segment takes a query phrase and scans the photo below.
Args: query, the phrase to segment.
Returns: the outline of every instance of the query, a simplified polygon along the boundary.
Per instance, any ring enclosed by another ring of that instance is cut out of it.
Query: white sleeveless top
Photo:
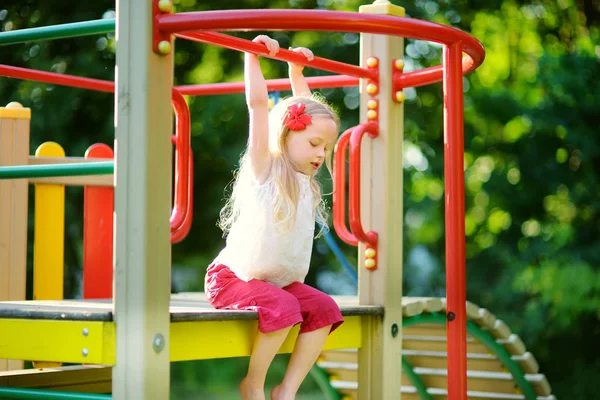
[[[296,173],[300,189],[296,218],[292,229],[287,233],[280,233],[275,229],[273,214],[273,194],[277,190],[270,176],[262,185],[252,187],[243,195],[244,200],[238,216],[231,228],[226,240],[226,246],[213,262],[226,265],[242,280],[247,281],[254,279],[262,280],[278,287],[284,287],[296,281],[303,282],[308,272],[315,230],[315,211],[313,205],[313,195],[310,185],[310,177],[300,173]]]

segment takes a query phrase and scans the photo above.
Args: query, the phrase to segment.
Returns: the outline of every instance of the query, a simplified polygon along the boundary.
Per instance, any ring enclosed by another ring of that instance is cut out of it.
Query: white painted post
[[[367,66],[367,57],[377,57],[380,81],[377,96],[368,95],[366,88],[367,80],[360,80],[361,100],[360,107],[361,123],[367,122],[368,100],[373,98],[378,100],[379,137],[371,139],[365,135],[361,149],[361,213],[364,230],[378,232],[377,270],[370,271],[365,268],[365,245],[359,244],[359,304],[384,304],[385,314],[383,318],[374,319],[363,327],[363,346],[359,351],[359,399],[399,399],[401,387],[402,313],[402,264],[403,184],[402,153],[403,131],[403,105],[392,101],[392,81],[394,60],[403,58],[403,38],[384,35],[362,34],[361,39],[361,66]],[[404,16],[404,9],[385,1],[377,0],[371,5],[361,6],[359,12],[364,13]]]
[[[169,218],[171,210],[171,141],[172,119],[171,95],[172,83],[172,52],[167,55],[156,55],[152,49],[152,0],[119,0],[117,4],[117,56],[115,98],[116,151],[114,299],[113,308],[116,324],[116,365],[113,369],[113,399],[168,399],[170,390],[169,321],[171,254]]]

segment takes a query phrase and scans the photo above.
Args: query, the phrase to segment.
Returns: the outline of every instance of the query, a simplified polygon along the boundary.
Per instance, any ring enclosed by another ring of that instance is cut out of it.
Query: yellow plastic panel
[[[0,319],[0,358],[77,363],[114,365],[115,357],[115,327],[113,322],[91,321],[70,321],[15,319]]]
[[[171,361],[177,361],[250,356],[257,328],[257,321],[245,320],[237,321],[211,321],[179,322],[171,324],[170,337],[170,355]],[[361,340],[360,317],[345,317],[345,322],[333,333],[329,337],[325,346],[326,350],[346,348],[361,348]],[[292,330],[279,352],[289,354],[292,350],[300,327],[296,326]]]

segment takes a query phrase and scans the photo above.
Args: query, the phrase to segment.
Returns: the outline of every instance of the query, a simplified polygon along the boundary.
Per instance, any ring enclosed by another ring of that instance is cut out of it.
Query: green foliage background
[[[408,16],[453,26],[473,35],[483,43],[487,52],[484,64],[465,78],[465,175],[466,183],[467,299],[492,311],[518,333],[539,362],[559,399],[593,399],[599,391],[600,357],[593,349],[600,338],[600,140],[597,134],[600,106],[599,64],[600,6],[596,0],[482,0],[439,0],[393,1],[406,8]],[[445,291],[443,196],[443,104],[440,84],[406,90],[404,170],[405,188],[404,230],[405,266],[405,295],[443,296]],[[195,213],[193,229],[185,241],[173,247],[174,290],[202,290],[202,279],[206,266],[224,244],[215,222],[228,184],[247,137],[247,113],[242,95],[188,98],[192,114],[192,143],[195,159]],[[33,109],[31,153],[46,140],[62,143],[68,155],[81,156],[92,142],[113,143],[113,95],[5,78],[0,82],[0,104],[17,101]],[[108,35],[2,46],[0,63],[113,81],[116,43],[113,33]],[[114,17],[114,1],[106,0],[90,2],[22,0],[4,1],[0,7],[0,24],[2,31]],[[243,80],[242,55],[229,50],[177,40],[175,62],[175,84],[226,82]],[[248,363],[246,359],[173,364],[173,399],[201,393],[207,398],[229,398]],[[308,46],[319,56],[354,64],[358,63],[358,35],[342,33],[275,32],[282,46]],[[66,266],[66,297],[80,293],[82,189],[67,189]],[[313,8],[354,11],[366,1],[252,0],[213,2],[177,0],[177,12],[239,8]],[[338,282],[348,280],[323,242],[316,244],[309,281],[332,293],[354,290],[331,284],[331,274],[338,273]],[[424,41],[406,40],[407,70],[440,64],[441,47]],[[345,128],[358,122],[358,91],[354,88],[322,90],[339,111]],[[267,78],[285,77],[286,68],[284,63],[262,60]],[[278,357],[270,382],[280,378],[286,357]],[[305,398],[317,398],[315,384],[308,380],[303,391]],[[356,260],[355,249],[342,245],[351,262]],[[324,75],[320,71],[306,70],[307,76]],[[237,33],[249,39],[257,33]]]

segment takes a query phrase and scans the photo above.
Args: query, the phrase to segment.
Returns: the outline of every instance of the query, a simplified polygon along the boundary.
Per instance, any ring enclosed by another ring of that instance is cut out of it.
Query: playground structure
[[[109,32],[117,28],[117,83],[0,65],[0,75],[115,93],[116,136],[117,150],[114,165],[105,146],[99,155],[90,149],[87,157],[103,161],[67,160],[59,153],[41,151],[29,158],[29,110],[12,103],[0,112],[0,216],[5,223],[0,231],[0,244],[11,250],[0,254],[0,280],[9,283],[0,289],[0,358],[87,364],[83,366],[20,371],[21,361],[4,362],[9,372],[0,375],[0,396],[40,398],[49,393],[32,389],[49,388],[77,392],[112,393],[113,398],[169,398],[169,362],[250,355],[257,320],[255,312],[212,310],[201,294],[170,294],[170,245],[183,239],[189,230],[192,214],[193,163],[189,138],[189,113],[183,95],[241,93],[244,83],[172,86],[173,36],[267,56],[261,45],[219,33],[212,30],[327,30],[331,27],[361,34],[361,67],[318,58],[309,63],[296,53],[282,49],[275,59],[300,63],[342,75],[307,79],[311,88],[359,85],[361,89],[361,124],[342,133],[336,147],[335,170],[334,226],[341,239],[359,248],[358,297],[337,297],[346,322],[330,337],[319,365],[329,372],[335,393],[366,399],[411,398],[430,399],[551,399],[550,387],[518,337],[492,314],[465,301],[462,74],[470,72],[483,62],[483,48],[475,39],[455,29],[404,17],[403,9],[381,1],[361,8],[360,13],[298,10],[256,10],[172,13],[168,0],[120,2],[116,21],[105,20],[54,27],[50,35],[42,28],[0,34],[0,44]],[[447,299],[402,298],[402,163],[402,89],[443,80],[445,97],[445,167]],[[86,191],[103,190],[101,196],[114,197],[115,223],[112,227],[112,205],[92,192],[85,207],[93,215],[83,248],[104,253],[104,257],[85,257],[84,271],[101,291],[85,290],[83,300],[62,300],[62,262],[58,243],[38,244],[62,236],[59,229],[44,237],[44,224],[57,230],[60,204],[37,199],[37,192],[60,199],[64,184],[86,185]],[[429,40],[444,44],[444,65],[413,72],[403,72],[403,36]],[[37,184],[34,244],[43,251],[34,255],[34,300],[25,300],[25,282],[28,182]],[[349,147],[349,228],[345,224],[345,148]],[[269,90],[289,90],[287,78],[268,82]],[[105,281],[113,266],[106,261],[107,248],[115,251],[114,277]],[[171,145],[176,145],[174,190],[171,186]],[[297,333],[295,329],[280,351],[290,352]],[[176,135],[164,134],[171,131],[172,108],[176,109]],[[53,215],[54,220],[38,223],[38,215]],[[369,182],[370,190],[361,190],[361,182]],[[111,249],[114,230],[116,247]],[[171,189],[176,195],[171,206]]]

